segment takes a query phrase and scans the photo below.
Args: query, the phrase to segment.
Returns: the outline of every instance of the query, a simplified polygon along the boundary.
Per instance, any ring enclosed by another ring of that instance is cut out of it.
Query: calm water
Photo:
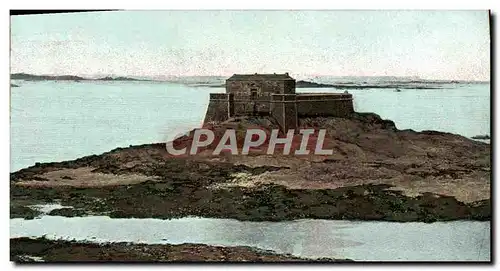
[[[11,172],[32,165],[36,162],[49,162],[75,159],[82,156],[101,153],[118,147],[170,140],[176,135],[200,126],[204,118],[210,92],[224,92],[223,88],[191,87],[179,84],[140,82],[103,82],[97,83],[49,82],[16,82],[20,87],[11,89]],[[393,120],[399,129],[430,130],[437,130],[455,133],[470,137],[475,135],[490,134],[490,92],[488,84],[456,85],[447,89],[417,90],[404,90],[397,92],[392,89],[375,89],[349,90],[354,96],[355,110],[362,112],[375,112],[385,118]],[[298,92],[344,92],[339,90],[329,89],[299,89]]]
[[[301,220],[285,222],[244,222],[230,219],[186,218],[169,220],[149,219],[112,219],[104,216],[71,218],[52,216],[43,216],[35,220],[10,219],[10,237],[40,237],[44,235],[52,239],[64,239],[87,240],[98,242],[134,242],[156,244],[166,244],[197,243],[213,245],[235,246],[244,245],[273,250],[279,253],[288,253],[298,256],[313,258],[321,257],[348,258],[355,260],[386,261],[490,261],[490,222],[461,221],[429,224],[416,223],[361,222],[326,220]]]

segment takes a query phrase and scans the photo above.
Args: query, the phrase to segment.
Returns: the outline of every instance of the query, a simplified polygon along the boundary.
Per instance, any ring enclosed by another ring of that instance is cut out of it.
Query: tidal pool
[[[311,258],[326,257],[342,259],[346,258],[363,261],[490,261],[490,222],[464,221],[425,223],[408,223],[324,220],[301,220],[281,222],[252,222],[227,219],[219,219],[192,217],[168,220],[152,219],[114,219],[104,216],[76,217],[43,216],[34,220],[10,219],[10,237],[45,237],[50,239],[85,240],[95,242],[129,242],[155,244],[170,244],[193,243],[230,246],[248,246],[273,250],[279,253],[288,253],[298,256]]]

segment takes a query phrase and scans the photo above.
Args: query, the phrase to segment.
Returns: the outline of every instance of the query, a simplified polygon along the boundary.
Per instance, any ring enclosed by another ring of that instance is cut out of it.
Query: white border
[[[313,0],[303,1],[294,0],[282,1],[255,0],[247,1],[211,0],[212,1],[194,0],[172,1],[167,2],[150,0],[132,1],[108,1],[91,0],[74,3],[76,2],[56,0],[38,1],[18,0],[9,5],[9,8],[22,9],[34,8],[43,9],[106,9],[114,8],[127,9],[233,9],[449,9],[492,9],[498,1],[494,0],[470,1],[465,0],[447,1],[426,0],[414,1],[380,0],[376,1],[364,0],[332,1]]]
[[[359,0],[337,1],[312,0],[304,1],[291,1],[272,2],[268,0],[235,1],[223,0],[213,0],[209,1],[195,0],[174,1],[167,3],[160,1],[143,0],[139,1],[127,1],[105,2],[101,0],[71,1],[54,0],[34,1],[18,0],[7,4],[9,9],[130,9],[141,9],[145,10],[154,9],[483,9],[491,9],[493,13],[499,12],[498,6],[500,1],[496,0],[470,1],[472,0],[450,1],[427,0],[413,1],[388,0],[382,1]],[[4,89],[1,93],[4,97],[0,101],[4,117],[0,118],[2,129],[0,130],[2,146],[2,154],[0,164],[4,176],[8,176],[10,160],[9,152],[10,148],[9,139],[9,104],[10,98],[8,89]],[[2,259],[3,267],[10,269],[15,266],[9,262],[9,246],[7,241],[9,237],[9,222],[7,218],[9,211],[9,195],[7,189],[2,189],[4,202],[0,205],[6,221],[2,224],[3,232]],[[81,268],[89,270],[97,268],[132,268],[136,270],[144,270],[151,268],[167,268],[171,269],[184,268],[219,268],[223,266],[195,266],[191,265],[181,266],[139,266],[135,265],[131,266],[70,266],[74,268]],[[315,267],[349,269],[361,269],[366,267],[359,265],[352,266],[308,265],[300,265],[296,266],[286,265],[281,266],[275,265],[256,265],[234,266],[229,267],[238,268],[308,268]],[[9,19],[7,11],[3,12],[1,35],[4,41],[0,43],[2,47],[1,51],[4,55],[3,60],[9,59]],[[9,62],[4,61],[2,67],[4,69],[1,73],[2,82],[5,87],[9,86]],[[380,265],[371,267],[382,269],[398,269],[402,267],[419,271],[423,266]],[[45,268],[66,268],[68,266],[46,266]],[[498,36],[498,15],[494,36]],[[461,267],[457,266],[446,266],[447,269],[454,270]],[[495,195],[497,194],[500,184],[496,184]],[[497,107],[499,103],[497,93],[495,100]],[[9,182],[7,178],[3,182],[6,187]],[[477,266],[463,266],[476,269]],[[498,217],[498,209],[496,208],[495,216]],[[23,268],[36,268],[31,265]],[[497,118],[494,124],[499,125]],[[494,248],[498,248],[496,240]],[[498,38],[497,39],[496,49],[498,49]],[[496,130],[494,142],[496,142]],[[495,57],[493,63],[497,62]],[[433,269],[434,265],[429,267]]]

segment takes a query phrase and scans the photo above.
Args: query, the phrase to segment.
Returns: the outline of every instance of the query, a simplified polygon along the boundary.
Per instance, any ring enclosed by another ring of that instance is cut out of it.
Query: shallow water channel
[[[168,220],[152,219],[114,219],[104,216],[76,217],[43,216],[34,220],[10,219],[10,237],[38,237],[45,236],[51,239],[71,239],[98,242],[130,242],[154,244],[170,244],[195,243],[230,246],[249,246],[272,250],[278,253],[288,253],[298,256],[311,258],[326,257],[342,259],[347,258],[355,260],[386,261],[490,261],[490,222],[464,221],[425,223],[407,223],[327,220],[315,220],[311,219],[281,222],[252,222],[229,219],[219,219],[192,217]]]

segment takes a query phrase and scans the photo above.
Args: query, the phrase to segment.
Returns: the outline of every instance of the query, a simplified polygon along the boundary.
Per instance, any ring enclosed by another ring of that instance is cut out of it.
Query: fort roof
[[[259,74],[255,73],[257,74],[235,74],[228,79],[226,80],[231,81],[237,81],[256,80],[296,80],[291,77],[290,77],[288,73],[282,74]]]

